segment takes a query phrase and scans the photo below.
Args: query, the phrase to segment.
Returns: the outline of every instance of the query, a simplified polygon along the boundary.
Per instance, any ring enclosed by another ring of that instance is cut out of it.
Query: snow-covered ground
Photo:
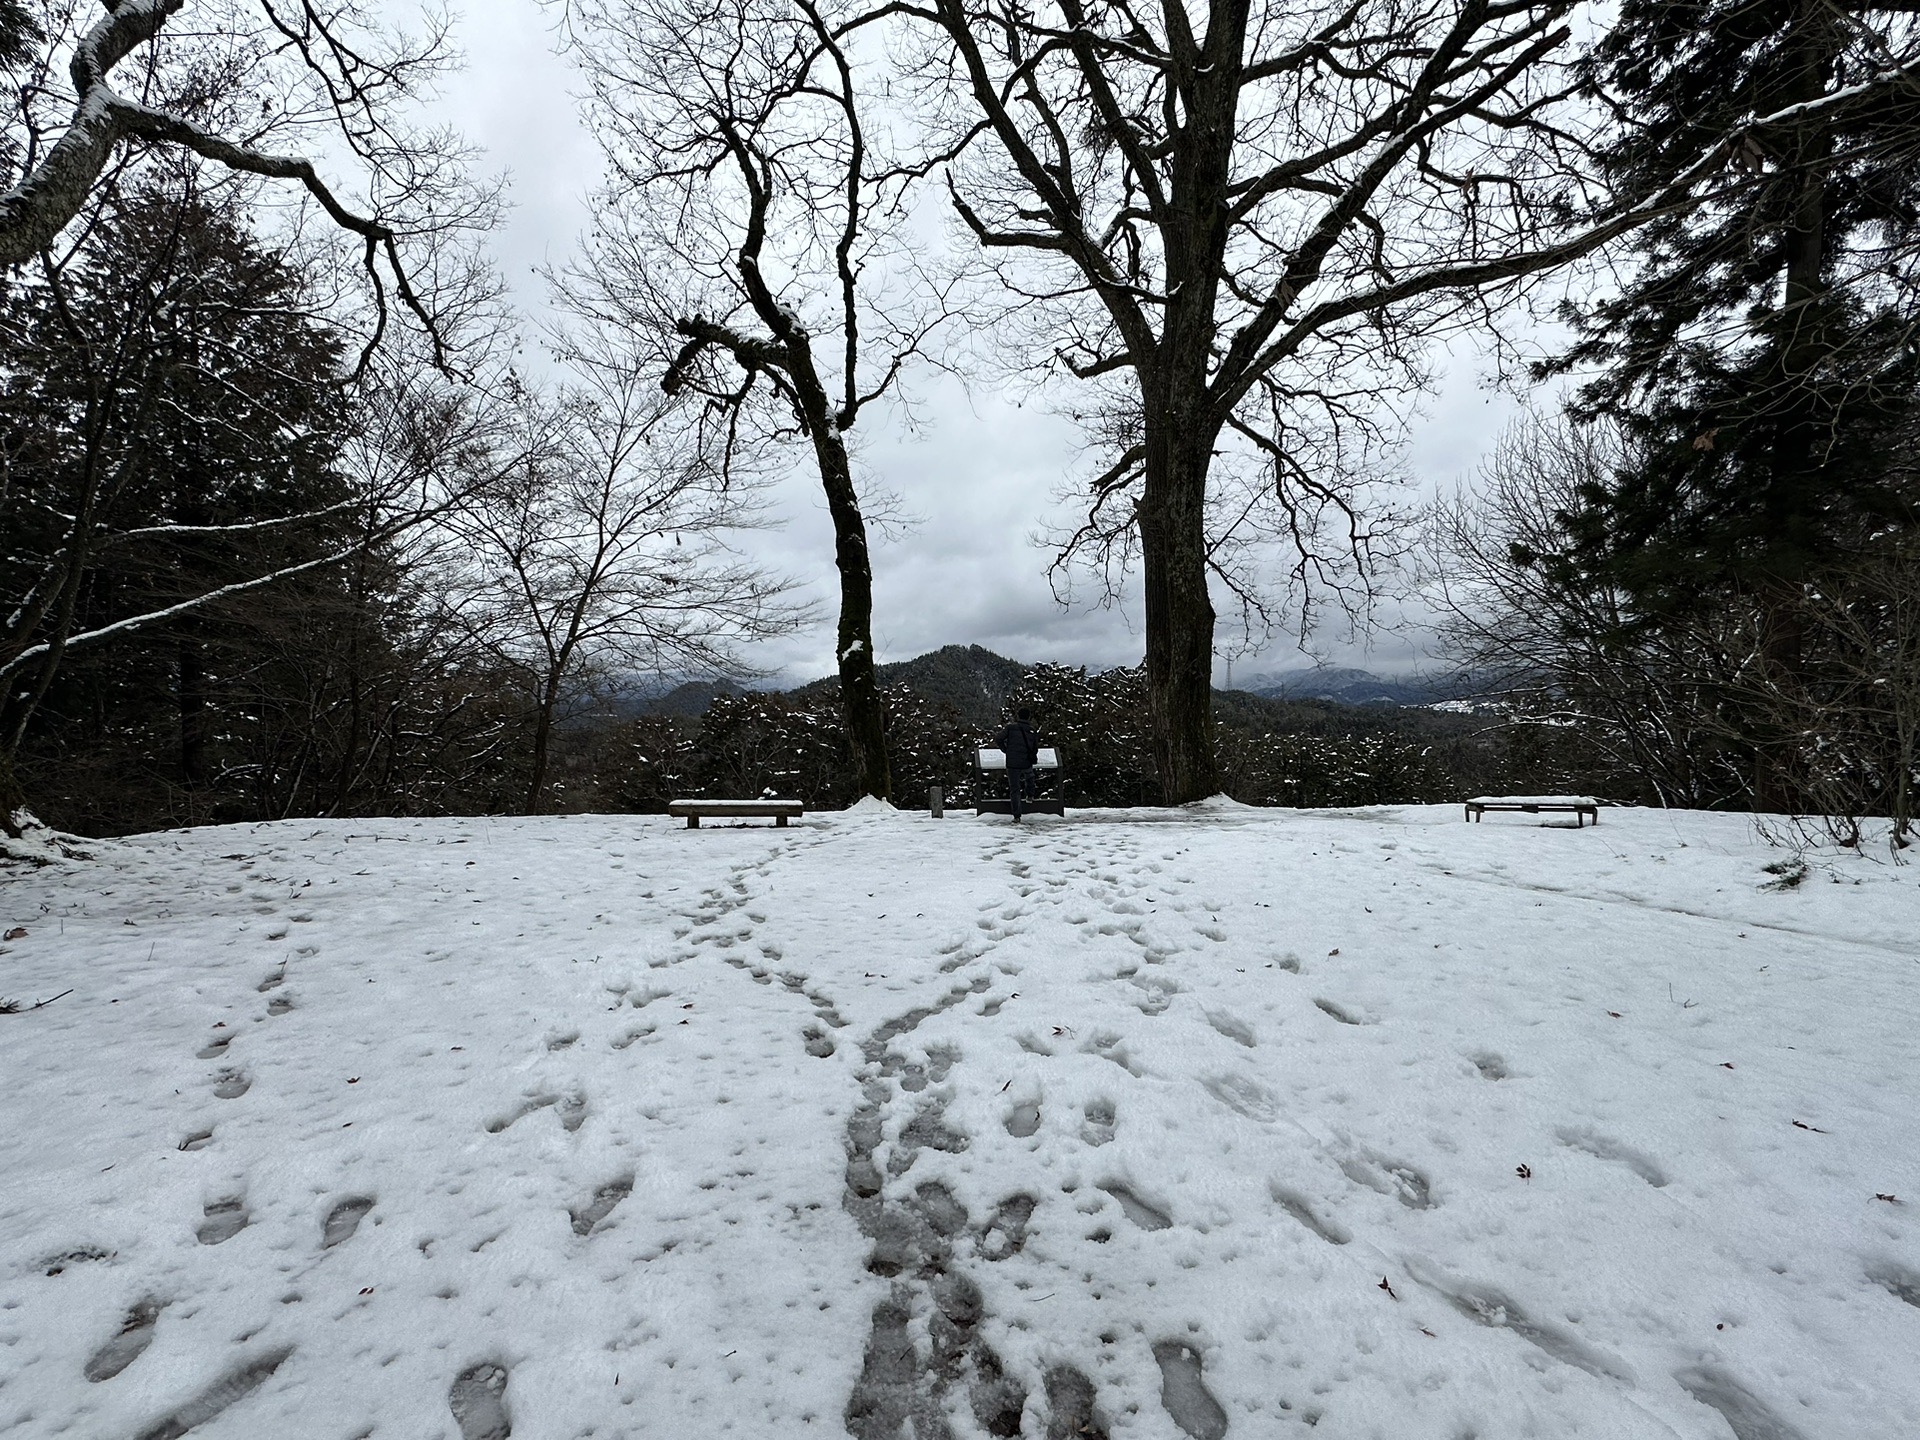
[[[95,863],[5,872],[0,996],[54,1004],[0,1018],[0,1432],[10,1437],[454,1437],[969,1436],[1520,1437],[1903,1440],[1920,1433],[1919,869],[1859,858],[1819,861],[1798,889],[1767,889],[1768,850],[1740,817],[1608,810],[1597,829],[1433,807],[1297,814],[1214,804],[1177,812],[1082,812],[1028,823],[859,811],[773,827],[685,829],[662,818],[305,822],[160,834],[104,847]]]

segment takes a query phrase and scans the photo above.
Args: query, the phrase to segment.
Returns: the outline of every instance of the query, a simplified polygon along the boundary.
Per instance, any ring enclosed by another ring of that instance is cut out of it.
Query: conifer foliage
[[[1654,616],[1717,602],[1729,584],[1764,593],[1792,585],[1889,525],[1912,525],[1915,498],[1893,461],[1913,422],[1917,350],[1912,285],[1920,227],[1920,95],[1902,88],[1850,105],[1845,93],[1879,71],[1911,22],[1896,6],[1833,5],[1817,0],[1630,0],[1589,67],[1631,116],[1601,160],[1620,204],[1630,205],[1734,135],[1743,135],[1734,160],[1752,182],[1727,200],[1669,216],[1636,233],[1629,282],[1577,316],[1583,337],[1560,366],[1605,368],[1579,395],[1579,414],[1619,418],[1636,453],[1610,482],[1590,487],[1570,526],[1579,560],[1631,591],[1641,612]]]

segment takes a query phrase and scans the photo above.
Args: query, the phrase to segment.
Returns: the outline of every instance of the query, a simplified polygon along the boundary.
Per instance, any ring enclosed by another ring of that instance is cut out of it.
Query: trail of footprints
[[[134,1440],[175,1440],[213,1420],[262,1386],[294,1352],[291,1346],[279,1346],[238,1363],[141,1432]],[[508,1373],[504,1366],[488,1362],[463,1372],[452,1383],[447,1401],[462,1440],[507,1440],[512,1431],[504,1401]],[[90,1354],[81,1371],[88,1383],[110,1382],[129,1369],[151,1346],[167,1301],[149,1296],[136,1302],[126,1313],[117,1332]],[[348,1195],[333,1202],[321,1220],[317,1246],[322,1253],[351,1241],[377,1202],[371,1195]],[[195,1236],[201,1245],[225,1244],[248,1226],[250,1217],[242,1194],[207,1199]],[[602,1187],[581,1209],[571,1212],[577,1234],[587,1235],[633,1187],[629,1177]],[[211,1089],[217,1099],[236,1100],[247,1094],[253,1082],[244,1067],[225,1062],[214,1072]],[[558,1104],[565,1129],[576,1130],[585,1116],[585,1097],[571,1091],[566,1095],[537,1097],[512,1119],[535,1108]],[[289,1014],[296,1006],[290,995],[272,994],[286,983],[286,963],[260,981],[256,991],[271,995],[266,1008],[269,1018]],[[236,1034],[222,1021],[196,1055],[200,1060],[226,1062]],[[214,1128],[192,1130],[177,1146],[185,1152],[204,1150],[213,1144]],[[48,1271],[56,1274],[69,1262],[108,1258],[108,1251],[84,1250],[55,1258]],[[562,1049],[578,1034],[550,1041],[549,1049]],[[511,1118],[488,1128],[505,1129]]]
[[[990,983],[985,975],[882,1026],[861,1046],[863,1101],[847,1124],[844,1207],[872,1244],[867,1269],[894,1282],[874,1312],[862,1369],[843,1416],[849,1434],[870,1440],[951,1440],[947,1398],[960,1388],[978,1426],[992,1436],[1019,1435],[1029,1395],[980,1333],[985,1303],[963,1260],[1000,1263],[1022,1252],[1038,1200],[1024,1191],[1005,1196],[980,1222],[937,1180],[919,1184],[905,1201],[887,1201],[878,1158],[887,1106],[942,1084],[956,1056],[930,1050],[926,1066],[900,1056],[891,1042]],[[761,985],[777,980],[815,1008],[800,1037],[809,1055],[831,1057],[846,1021],[804,975],[776,969],[781,952],[762,944],[758,960],[736,953],[753,928],[722,928],[750,900],[743,869],[709,892],[678,935],[691,948],[707,944]],[[1411,1277],[1475,1324],[1511,1331],[1557,1361],[1630,1385],[1622,1364],[1529,1313],[1494,1287],[1463,1282],[1413,1261]],[[1201,1355],[1182,1339],[1153,1343],[1167,1415],[1191,1440],[1221,1440],[1228,1417],[1205,1383]],[[507,1366],[489,1360],[464,1370],[450,1385],[447,1404],[462,1440],[508,1440]],[[173,1440],[218,1415],[264,1383],[292,1352],[281,1347],[238,1365],[135,1439]],[[1693,1398],[1720,1412],[1737,1435],[1798,1440],[1798,1433],[1723,1370],[1705,1365],[1674,1376]],[[1041,1376],[1048,1440],[1105,1440],[1091,1379],[1072,1364],[1056,1364]],[[1435,1204],[1431,1182],[1414,1167],[1354,1146],[1335,1161],[1346,1178],[1418,1212]],[[119,1330],[86,1361],[84,1376],[95,1383],[113,1380],[151,1345],[166,1302],[148,1297],[129,1308]],[[945,1123],[943,1096],[921,1098],[886,1158],[889,1174],[905,1174],[920,1149],[962,1152],[970,1141]],[[950,947],[939,968],[949,973],[979,958],[1012,933],[1040,885],[1021,884],[1017,904],[988,906],[979,939]],[[1668,1182],[1652,1158],[1595,1132],[1569,1127],[1557,1132],[1562,1146],[1626,1168],[1657,1189]],[[485,1128],[498,1135],[537,1110],[554,1108],[565,1131],[577,1131],[588,1115],[586,1096],[576,1089],[534,1092]],[[1304,1193],[1274,1182],[1269,1191],[1276,1206],[1326,1244],[1348,1246],[1353,1234]],[[632,1192],[634,1176],[608,1179],[567,1211],[575,1235],[590,1239]],[[1105,888],[1106,909],[1124,917],[1144,913],[1110,859],[1104,864],[1063,844],[1057,852]],[[1098,1184],[1130,1224],[1147,1233],[1172,1228],[1173,1215],[1121,1180]],[[1230,1108],[1264,1121],[1278,1114],[1277,1098],[1246,1077],[1220,1077],[1207,1087]],[[221,1245],[249,1224],[244,1196],[209,1199],[196,1234],[201,1244]],[[321,1251],[349,1242],[376,1201],[358,1194],[335,1201],[321,1223]],[[1129,966],[1118,974],[1143,992],[1136,1005],[1148,1016],[1164,1013],[1180,986]],[[1098,1096],[1085,1104],[1079,1135],[1091,1147],[1114,1139],[1118,1107]],[[1905,1304],[1920,1307],[1920,1275],[1887,1263],[1865,1277]],[[1003,1120],[1009,1136],[1025,1140],[1039,1131],[1043,1104],[1038,1097],[1014,1099]],[[212,1078],[216,1098],[240,1099],[253,1083],[243,1068],[225,1062]],[[1205,1019],[1223,1037],[1253,1049],[1253,1028],[1225,1011],[1212,1010]],[[1101,1033],[1081,1045],[1137,1075],[1121,1037]],[[1482,1051],[1466,1058],[1488,1082],[1510,1078],[1502,1056]],[[1350,1006],[1315,996],[1315,1006],[1340,1025],[1373,1023]],[[234,1034],[220,1027],[198,1058],[226,1062]],[[1146,946],[1136,919],[1101,924]],[[179,1148],[194,1151],[212,1144],[212,1127],[189,1134]],[[650,988],[623,997],[638,1010],[668,994]],[[548,1035],[548,1051],[561,1052],[580,1039],[577,1031]],[[654,1032],[651,1024],[613,1037],[620,1049]],[[285,965],[257,985],[263,995],[284,986]],[[283,1015],[295,1008],[291,997],[275,994],[267,1014]],[[992,997],[976,1013],[996,1017],[1005,998]],[[1298,974],[1301,962],[1290,954],[1275,963]],[[1014,878],[1030,881],[1031,866],[1016,860]],[[1099,1225],[1086,1238],[1104,1244],[1112,1232]],[[1048,877],[1040,883],[1058,892],[1071,882]],[[1051,1053],[1043,1044],[1021,1037],[1034,1053]]]
[[[1464,1281],[1414,1259],[1406,1265],[1412,1279],[1476,1325],[1509,1331],[1553,1360],[1629,1387],[1635,1382],[1623,1363],[1551,1322],[1542,1320],[1495,1286]],[[1205,1384],[1201,1354],[1185,1341],[1168,1339],[1151,1346],[1162,1377],[1162,1405],[1179,1429],[1194,1440],[1217,1440],[1228,1432],[1228,1416]],[[892,1440],[912,1406],[896,1398],[904,1369],[890,1314],[876,1316],[862,1406],[849,1407],[849,1427],[864,1440]],[[1697,1367],[1673,1377],[1697,1401],[1719,1411],[1734,1432],[1748,1440],[1803,1440],[1798,1432],[1723,1369]],[[1432,1182],[1417,1166],[1352,1144],[1331,1158],[1344,1178],[1417,1214],[1438,1204]],[[1049,1437],[1101,1434],[1091,1381],[1068,1366],[1045,1375]],[[1079,868],[1108,889],[1089,893],[1109,914],[1096,928],[1142,945],[1148,966],[1164,960],[1143,936],[1138,888],[1122,883],[1120,863]],[[1656,1190],[1669,1184],[1663,1166],[1635,1148],[1584,1127],[1560,1128],[1559,1145],[1625,1169]],[[1019,1253],[1036,1206],[1034,1196],[1023,1194],[1004,1200],[980,1230],[975,1254],[990,1262]],[[1347,1246],[1354,1233],[1304,1193],[1275,1181],[1269,1186],[1273,1204],[1325,1244]],[[1224,1074],[1202,1082],[1224,1105],[1255,1120],[1270,1123],[1283,1113],[1282,1100],[1249,1076]],[[1126,1183],[1110,1179],[1097,1185],[1135,1228],[1154,1233],[1172,1227],[1173,1215]],[[1128,964],[1114,974],[1143,992],[1133,1003],[1148,1017],[1164,1013],[1181,986]],[[1042,1099],[1029,1095],[1012,1097],[1002,1119],[1009,1137],[1028,1140],[1041,1129]],[[1920,1274],[1882,1263],[1865,1277],[1903,1303],[1920,1307]],[[1080,1138],[1095,1146],[1112,1138],[1116,1108],[1105,1099],[1088,1104]],[[1209,1010],[1204,1019],[1221,1036],[1250,1049],[1258,1043],[1253,1027],[1227,1011]],[[1095,1033],[1078,1046],[1138,1074],[1121,1036]],[[1337,1025],[1360,1027],[1377,1023],[1364,1009],[1316,995],[1312,1004]],[[876,1273],[910,1274],[901,1261],[904,1226],[888,1233],[893,1246],[875,1243]],[[1464,1057],[1484,1080],[1497,1083],[1512,1077],[1504,1057],[1482,1050]],[[935,1399],[952,1379],[936,1343],[929,1379],[922,1361],[921,1400]],[[1051,1055],[1049,1046],[1029,1034],[1019,1040],[1032,1054]],[[922,1248],[922,1266],[939,1272],[945,1256]],[[884,1359],[896,1386],[892,1408],[874,1402],[887,1395]],[[1102,1224],[1085,1237],[1097,1244],[1112,1240],[1111,1230]],[[1297,975],[1302,962],[1291,953],[1274,963]],[[996,998],[979,1008],[982,1018],[999,1014],[1002,1002]],[[928,1185],[916,1191],[921,1210],[931,1210]],[[860,1156],[858,1136],[850,1134],[849,1155]],[[1222,938],[1216,927],[1200,926],[1201,936]],[[876,1096],[870,1088],[870,1104],[884,1103],[884,1085]],[[1031,869],[1023,863],[1013,873],[1025,881]],[[1301,1417],[1313,1424],[1321,1412],[1309,1409]],[[905,1311],[899,1294],[888,1304]],[[855,1424],[856,1413],[875,1423]]]

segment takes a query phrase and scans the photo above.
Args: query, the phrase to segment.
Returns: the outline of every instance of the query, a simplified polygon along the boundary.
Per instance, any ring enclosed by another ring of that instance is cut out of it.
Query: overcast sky
[[[967,394],[957,382],[925,380],[916,388],[925,425],[916,433],[882,429],[864,436],[862,458],[877,480],[897,493],[918,523],[906,533],[876,539],[875,647],[881,661],[905,659],[949,643],[977,644],[1024,661],[1048,660],[1099,667],[1139,663],[1143,647],[1136,615],[1084,606],[1062,610],[1047,581],[1048,550],[1034,538],[1053,513],[1053,495],[1077,458],[1076,428],[1044,410],[977,385]],[[468,66],[444,85],[437,112],[484,152],[484,164],[508,174],[513,209],[495,249],[522,308],[537,316],[545,306],[540,267],[564,262],[587,220],[587,197],[598,176],[599,154],[578,116],[579,79],[556,50],[554,13],[529,0],[471,0],[456,32]],[[801,468],[775,491],[776,528],[751,537],[755,557],[799,582],[818,602],[821,624],[762,649],[753,659],[786,683],[831,673],[836,593],[830,525],[812,472]],[[1449,486],[1469,473],[1517,408],[1513,399],[1489,387],[1477,356],[1450,363],[1410,433],[1406,462],[1416,486]],[[1397,672],[1418,664],[1426,642],[1420,626],[1388,614],[1369,640],[1355,642],[1329,630],[1315,641],[1316,657],[1284,642],[1233,664],[1236,678],[1317,661]]]

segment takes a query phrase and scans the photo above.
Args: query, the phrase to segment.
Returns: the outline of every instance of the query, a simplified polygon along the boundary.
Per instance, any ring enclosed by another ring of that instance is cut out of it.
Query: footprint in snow
[[[1221,1010],[1210,1010],[1205,1013],[1209,1024],[1219,1033],[1245,1047],[1253,1049],[1256,1045],[1256,1038],[1251,1026],[1231,1013]]]
[[[1160,1015],[1170,1007],[1173,997],[1181,988],[1177,983],[1164,977],[1151,976],[1147,977],[1128,977],[1131,983],[1143,992],[1134,1002],[1143,1014],[1150,1016]]]
[[[212,1143],[214,1131],[210,1128],[205,1130],[193,1132],[180,1141],[177,1148],[181,1151],[186,1152],[198,1151],[207,1147]]]
[[[1228,1429],[1227,1415],[1204,1382],[1201,1357],[1192,1347],[1181,1341],[1169,1340],[1154,1343],[1152,1352],[1163,1376],[1162,1403],[1168,1414],[1182,1431],[1195,1440],[1222,1440]]]
[[[1621,1164],[1654,1188],[1664,1188],[1669,1182],[1664,1170],[1653,1160],[1642,1152],[1589,1129],[1564,1126],[1557,1131],[1557,1137],[1562,1145],[1603,1160]]]
[[[565,1032],[551,1035],[545,1040],[546,1047],[549,1052],[556,1052],[564,1050],[570,1047],[579,1040],[579,1031]]]
[[[217,1417],[260,1387],[292,1353],[292,1347],[280,1347],[231,1370],[207,1388],[140,1434],[136,1440],[177,1440],[199,1426]]]
[[[836,1044],[820,1026],[809,1024],[802,1032],[806,1053],[815,1058],[829,1058],[836,1052]]]
[[[263,978],[257,986],[257,991],[264,994],[280,987],[285,981],[285,966]]]
[[[206,1245],[215,1245],[223,1243],[244,1229],[250,1220],[242,1198],[236,1197],[225,1197],[205,1202],[203,1207],[204,1217],[196,1232],[199,1243]]]
[[[1351,1237],[1344,1227],[1322,1217],[1305,1195],[1274,1183],[1269,1186],[1269,1194],[1285,1212],[1324,1241],[1336,1245],[1349,1244]]]
[[[1737,1440],[1804,1440],[1803,1433],[1781,1417],[1721,1367],[1703,1364],[1676,1372],[1675,1381],[1697,1401],[1719,1412]]]
[[[502,1133],[522,1118],[540,1109],[555,1105],[559,1099],[558,1095],[539,1093],[528,1096],[522,1105],[509,1113],[495,1118],[485,1126],[488,1134]]]
[[[328,1212],[323,1222],[322,1249],[332,1248],[355,1236],[361,1222],[374,1206],[374,1199],[366,1196],[350,1196],[338,1201]]]
[[[967,1214],[964,1207],[945,1184],[938,1181],[922,1182],[916,1189],[914,1204],[935,1234],[946,1239],[959,1232],[967,1224]]]
[[[223,1070],[216,1075],[212,1093],[219,1099],[236,1099],[246,1094],[250,1087],[251,1080],[243,1070],[230,1068]]]
[[[511,1423],[504,1400],[510,1374],[505,1366],[491,1362],[484,1362],[461,1372],[450,1388],[448,1402],[462,1440],[506,1440],[511,1434]]]
[[[1426,1176],[1413,1166],[1385,1159],[1370,1152],[1355,1151],[1339,1161],[1339,1168],[1353,1181],[1395,1199],[1407,1209],[1420,1210],[1432,1208],[1431,1185]]]
[[[1120,1036],[1112,1032],[1101,1031],[1095,1034],[1081,1047],[1083,1052],[1099,1055],[1124,1069],[1137,1078],[1144,1076],[1146,1072],[1144,1067],[1132,1058],[1130,1051]]]
[[[990,1261],[1004,1260],[1019,1252],[1025,1245],[1027,1227],[1037,1203],[1033,1196],[1022,1193],[1008,1197],[999,1204],[980,1237],[977,1248],[982,1257]]]
[[[1920,1272],[1916,1272],[1891,1261],[1881,1261],[1870,1267],[1867,1272],[1868,1279],[1908,1305],[1920,1308]]]
[[[1271,1122],[1281,1113],[1279,1098],[1261,1083],[1247,1076],[1226,1073],[1202,1078],[1202,1086],[1220,1102],[1246,1118],[1262,1123]]]
[[[266,1013],[270,1016],[280,1016],[288,1013],[296,1007],[292,995],[281,994],[273,997],[268,1004]]]
[[[1047,1440],[1108,1440],[1108,1433],[1096,1415],[1094,1405],[1095,1389],[1090,1379],[1076,1367],[1062,1364],[1052,1367],[1045,1372],[1043,1380],[1049,1411],[1046,1433]]]
[[[1332,1001],[1322,998],[1316,997],[1313,1002],[1317,1008],[1339,1023],[1351,1026],[1361,1026],[1369,1022],[1357,1013]]]
[[[1008,1134],[1015,1138],[1028,1138],[1035,1134],[1039,1127],[1041,1115],[1041,1108],[1038,1099],[1018,1100],[1006,1115],[1003,1122]]]
[[[201,1050],[196,1053],[196,1058],[208,1060],[222,1057],[234,1037],[231,1033],[214,1035]]]
[[[633,1190],[634,1178],[631,1174],[618,1177],[598,1187],[590,1200],[580,1207],[570,1209],[569,1214],[575,1234],[582,1237],[589,1236]]]
[[[1510,1331],[1554,1359],[1597,1376],[1608,1377],[1631,1386],[1634,1377],[1624,1363],[1551,1323],[1537,1320],[1509,1296],[1492,1286],[1462,1282],[1429,1265],[1409,1261],[1408,1270],[1415,1280],[1440,1294],[1456,1310],[1482,1327]],[[1757,1432],[1751,1436],[1742,1435],[1742,1440],[1772,1440],[1771,1432]]]
[[[1490,1051],[1471,1052],[1466,1057],[1482,1077],[1491,1081],[1498,1081],[1510,1078],[1510,1073],[1502,1056]]]
[[[922,1106],[902,1129],[900,1136],[900,1148],[904,1151],[920,1148],[929,1148],[952,1154],[963,1153],[970,1144],[967,1136],[948,1127],[944,1119],[945,1102],[936,1100]]]
[[[115,1258],[116,1252],[98,1246],[83,1246],[48,1256],[38,1262],[36,1268],[43,1269],[45,1274],[50,1277],[60,1275],[70,1266],[76,1264],[110,1260]]]
[[[1115,1103],[1108,1097],[1096,1097],[1087,1102],[1083,1112],[1085,1120],[1081,1130],[1081,1138],[1090,1145],[1101,1146],[1114,1140],[1117,1114]]]
[[[1156,1231],[1170,1228],[1172,1220],[1169,1214],[1141,1198],[1130,1187],[1119,1181],[1102,1182],[1098,1187],[1117,1201],[1127,1219],[1143,1230]]]
[[[557,1111],[564,1130],[570,1133],[578,1132],[588,1115],[588,1103],[584,1092],[576,1089],[569,1091],[559,1099]]]
[[[83,1373],[87,1381],[98,1383],[114,1378],[128,1368],[151,1344],[161,1307],[157,1301],[145,1300],[135,1305],[128,1313],[119,1332],[93,1353],[84,1366]]]

